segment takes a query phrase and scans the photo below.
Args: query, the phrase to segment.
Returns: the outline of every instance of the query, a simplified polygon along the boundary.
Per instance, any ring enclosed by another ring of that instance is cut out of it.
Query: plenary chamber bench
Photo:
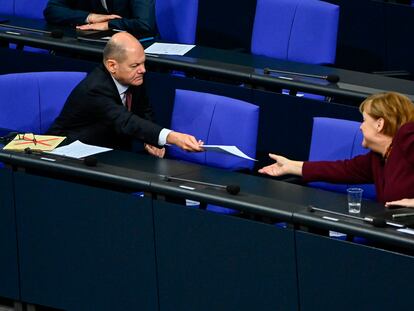
[[[15,213],[16,253],[20,274],[14,277],[19,301],[67,310],[104,310],[127,309],[164,310],[273,310],[278,309],[297,310],[333,309],[337,310],[392,307],[403,308],[410,305],[410,280],[413,275],[414,262],[412,255],[414,240],[411,235],[396,231],[394,227],[378,228],[366,222],[340,217],[335,221],[321,213],[309,211],[308,205],[347,214],[346,195],[173,160],[157,159],[144,155],[113,151],[99,155],[97,165],[93,167],[86,166],[82,161],[51,156],[52,161],[35,154],[22,154],[0,151],[0,160],[7,165],[0,172],[0,178],[11,178],[14,203],[7,206]],[[241,216],[222,215],[184,206],[185,198],[240,210]],[[364,237],[369,241],[368,245],[332,239],[325,234],[328,229]],[[192,183],[191,180],[224,185],[237,184],[241,190],[236,196],[220,188]],[[385,207],[366,199],[363,203],[363,213],[382,211]],[[165,177],[187,178],[188,182],[176,182]],[[9,188],[1,186],[2,197]],[[1,288],[0,296],[7,295]]]

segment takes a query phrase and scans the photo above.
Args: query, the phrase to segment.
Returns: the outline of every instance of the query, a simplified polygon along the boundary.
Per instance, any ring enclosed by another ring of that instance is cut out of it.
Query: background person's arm
[[[87,18],[90,12],[80,10],[72,9],[70,0],[49,0],[46,7],[44,11],[44,16],[47,22],[50,23],[60,25],[78,25],[85,24]]]
[[[131,0],[130,3],[131,7],[130,10],[131,14],[127,17],[124,17],[120,19],[113,19],[108,22],[109,28],[125,30],[131,33],[136,34],[156,34],[155,9],[155,0]]]

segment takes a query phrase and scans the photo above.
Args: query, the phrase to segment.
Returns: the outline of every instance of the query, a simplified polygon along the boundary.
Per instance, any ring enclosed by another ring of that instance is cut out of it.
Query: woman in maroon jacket
[[[305,182],[316,181],[323,181],[335,183],[374,183],[376,188],[377,200],[382,203],[409,198],[414,198],[414,105],[406,96],[393,92],[370,95],[359,107],[364,119],[360,127],[363,134],[363,146],[370,149],[369,153],[357,156],[349,160],[329,161],[294,161],[278,155],[272,154],[268,155],[277,162],[262,168],[258,172],[274,176],[281,176],[287,174],[302,176]]]

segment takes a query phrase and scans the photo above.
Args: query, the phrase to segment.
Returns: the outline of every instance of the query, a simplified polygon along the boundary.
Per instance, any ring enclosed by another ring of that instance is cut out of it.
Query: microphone
[[[52,156],[61,158],[74,160],[82,162],[85,166],[93,167],[97,166],[98,161],[97,158],[91,156],[83,158],[84,159],[79,159],[62,155],[51,154],[43,152],[44,151],[34,150],[29,147],[24,149],[25,154],[37,154],[43,156],[48,156],[52,155]],[[55,161],[55,159],[51,158],[44,158],[50,161]]]
[[[12,141],[18,134],[18,132],[9,132],[8,134],[2,137],[0,137],[0,143],[6,144]]]
[[[64,33],[63,32],[61,29],[55,29],[50,31],[50,36],[53,38],[62,38]]]
[[[5,24],[1,24],[0,22],[0,26],[12,29],[27,31],[37,33],[45,34],[49,35],[54,38],[62,38],[64,34],[62,30],[60,29],[54,29],[50,31],[38,29],[34,29],[20,26]]]
[[[218,188],[225,189],[229,194],[236,195],[240,192],[240,187],[241,186],[232,184],[228,185],[224,185],[209,183],[199,181],[191,180],[180,178],[168,176],[165,176],[161,175],[165,181],[172,181],[185,182],[197,184],[207,186]]]
[[[98,162],[97,158],[90,156],[89,157],[85,157],[83,160],[83,163],[87,166],[91,167],[95,167],[96,166]]]
[[[300,76],[305,77],[321,79],[326,80],[331,83],[335,83],[339,82],[340,79],[338,75],[333,74],[325,75],[320,75],[301,73],[296,72],[284,71],[280,70],[272,69],[266,67],[266,68],[263,69],[264,74],[277,73],[292,75]]]
[[[361,217],[350,215],[344,214],[337,212],[323,209],[317,208],[309,204],[308,209],[309,212],[313,212],[317,211],[331,214],[343,217],[360,220],[371,224],[375,227],[384,227],[388,224],[386,220],[382,218],[374,217],[368,216],[370,217]]]

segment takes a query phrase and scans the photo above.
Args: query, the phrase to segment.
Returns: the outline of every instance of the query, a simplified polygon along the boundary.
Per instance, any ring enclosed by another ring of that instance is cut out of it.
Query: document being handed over
[[[239,157],[249,160],[254,161],[258,161],[248,156],[244,153],[237,147],[236,146],[220,145],[203,145],[202,148],[206,151],[214,151],[218,152],[225,153]]]

